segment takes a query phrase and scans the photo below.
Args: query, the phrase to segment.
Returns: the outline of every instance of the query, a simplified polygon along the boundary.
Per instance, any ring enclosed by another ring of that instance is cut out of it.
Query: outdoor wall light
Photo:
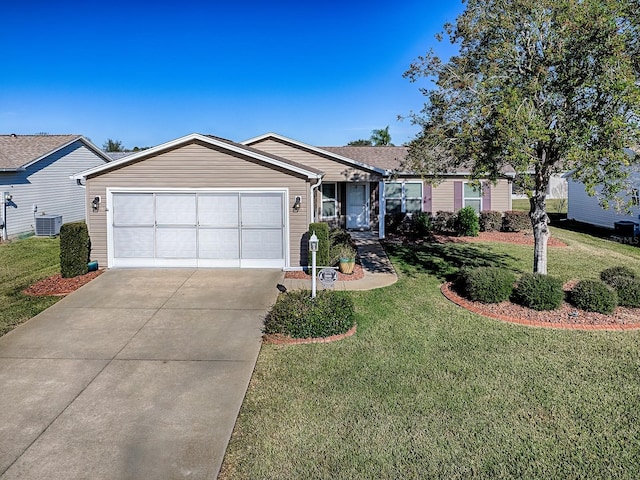
[[[95,212],[97,212],[99,208],[99,205],[101,200],[99,196],[95,196],[92,202],[92,210]]]
[[[5,201],[7,202],[11,202],[13,197],[12,196],[12,195],[8,193],[6,194],[5,195]]]
[[[315,233],[314,231],[313,233],[309,239],[309,250],[312,252],[317,252],[319,247],[319,242],[318,238]]]
[[[301,198],[300,196],[296,196],[292,207],[295,212],[299,211],[301,204]]]

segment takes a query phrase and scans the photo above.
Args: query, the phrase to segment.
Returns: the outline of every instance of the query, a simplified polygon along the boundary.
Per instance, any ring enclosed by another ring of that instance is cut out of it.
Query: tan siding
[[[505,211],[511,210],[511,183],[507,180],[499,180],[496,185],[492,185],[491,196],[491,210],[504,212]]]
[[[317,153],[295,146],[276,141],[272,139],[266,139],[251,145],[251,147],[276,155],[300,164],[317,169],[325,173],[323,180],[327,182],[362,181],[378,181],[380,177],[367,171],[352,167],[352,165],[344,164],[334,159],[327,158]]]
[[[92,242],[92,259],[98,260],[101,265],[107,265],[106,189],[118,187],[135,188],[286,188],[289,192],[289,239],[291,266],[300,265],[300,242],[307,230],[309,216],[308,207],[309,185],[306,179],[242,157],[194,143],[118,169],[87,180],[87,200],[88,204],[96,196],[101,196],[103,200],[99,212],[89,212],[88,221]],[[296,213],[290,208],[296,195],[302,198],[301,207]]]
[[[440,183],[433,186],[432,195],[432,213],[439,211],[454,211],[454,185],[455,181],[467,181],[463,178],[447,178]],[[501,211],[503,212],[511,209],[511,187],[509,181],[505,179],[500,179],[496,185],[491,184],[491,210]]]
[[[433,186],[432,193],[432,212],[435,213],[439,211],[454,211],[454,180],[450,179],[446,179],[439,184]]]

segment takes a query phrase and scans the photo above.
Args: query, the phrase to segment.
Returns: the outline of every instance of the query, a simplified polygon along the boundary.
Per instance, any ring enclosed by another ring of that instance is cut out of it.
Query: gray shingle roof
[[[317,147],[319,148],[338,155],[352,159],[365,164],[385,170],[394,170],[400,167],[401,162],[406,156],[408,151],[408,147],[398,146],[354,146],[330,147]]]
[[[57,150],[63,146],[77,139],[82,138],[81,135],[15,135],[0,135],[0,169],[12,170],[16,170]]]

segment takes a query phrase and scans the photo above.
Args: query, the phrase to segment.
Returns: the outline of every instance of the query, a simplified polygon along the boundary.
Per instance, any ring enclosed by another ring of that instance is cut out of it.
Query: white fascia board
[[[369,165],[319,148],[272,132],[271,132],[240,142],[241,144],[249,146],[253,143],[269,138],[274,138],[315,152],[323,155],[328,156],[346,163],[375,172],[381,175],[386,176],[390,174],[390,171]]]
[[[260,154],[201,134],[193,133],[165,143],[116,160],[112,161],[107,164],[98,166],[73,175],[72,178],[77,179],[83,179],[90,175],[114,168],[118,166],[126,164],[148,156],[152,156],[162,151],[183,145],[196,140],[208,144],[220,147],[227,150],[257,159],[266,163],[274,165],[290,171],[304,175],[312,179],[319,178],[319,174],[303,169],[265,155]]]

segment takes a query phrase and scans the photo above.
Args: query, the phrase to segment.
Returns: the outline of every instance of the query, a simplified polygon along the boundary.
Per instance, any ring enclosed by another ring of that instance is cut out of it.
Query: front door
[[[369,187],[368,183],[348,183],[346,186],[346,198],[347,202],[346,217],[346,229],[360,229],[369,228]]]

